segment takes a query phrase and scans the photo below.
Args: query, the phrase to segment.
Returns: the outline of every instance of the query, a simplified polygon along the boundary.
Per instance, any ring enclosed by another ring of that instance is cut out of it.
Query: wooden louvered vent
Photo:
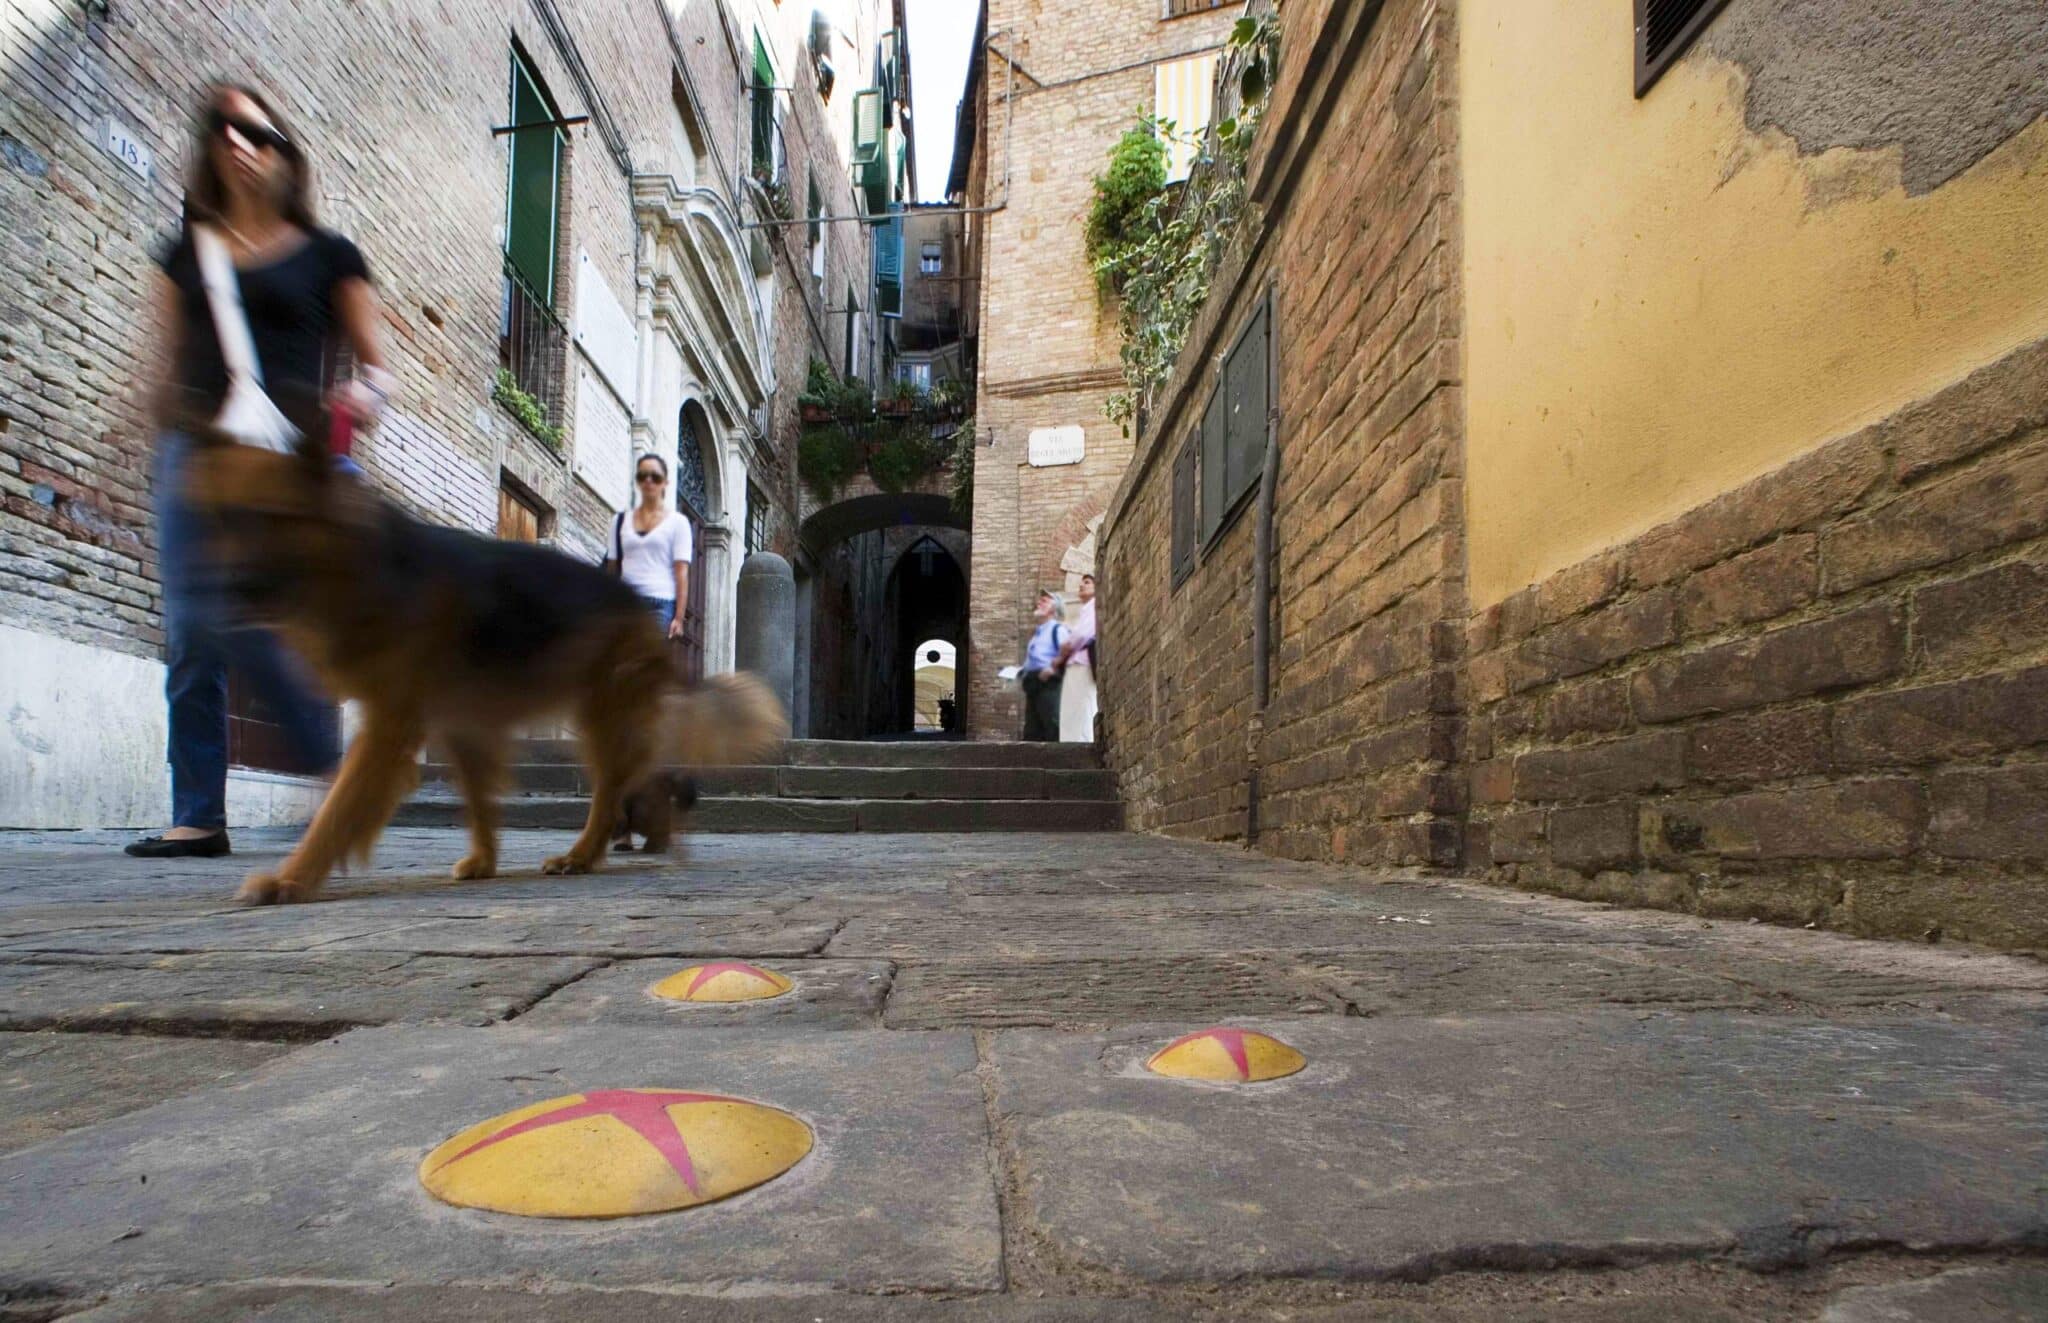
[[[1640,98],[1687,48],[1728,0],[1635,0],[1635,94]]]

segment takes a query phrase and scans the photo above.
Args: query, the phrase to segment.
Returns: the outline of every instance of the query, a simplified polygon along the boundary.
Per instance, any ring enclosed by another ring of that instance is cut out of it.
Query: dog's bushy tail
[[[758,762],[775,753],[789,736],[791,726],[781,704],[765,683],[749,673],[737,672],[711,676],[672,694],[668,701],[671,741],[665,755],[685,767],[703,767]]]

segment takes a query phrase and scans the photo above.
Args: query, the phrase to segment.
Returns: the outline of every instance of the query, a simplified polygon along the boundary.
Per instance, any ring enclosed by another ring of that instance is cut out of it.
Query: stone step
[[[677,824],[683,831],[714,833],[781,832],[883,832],[1116,831],[1122,828],[1122,806],[1111,799],[844,799],[705,796]],[[586,798],[537,795],[507,798],[502,807],[505,828],[581,828],[589,811]],[[418,794],[399,808],[392,825],[411,827],[451,827],[463,823],[461,802],[453,795],[431,791]]]
[[[813,767],[940,768],[1013,768],[1051,770],[1088,770],[1101,768],[1100,755],[1092,745],[1073,743],[946,741],[843,741],[789,740],[775,765]],[[580,761],[581,753],[574,739],[548,738],[519,741],[515,758],[522,764],[573,764]]]
[[[761,765],[711,769],[696,774],[699,790],[705,796],[821,799],[986,800],[1116,800],[1117,788],[1113,774],[1101,768],[1055,769],[1020,767],[974,767],[950,768],[805,766]],[[509,788],[514,795],[585,796],[591,789],[584,769],[576,763],[523,763],[510,769]],[[429,786],[453,787],[453,771],[446,764],[428,763],[422,769],[422,782]]]

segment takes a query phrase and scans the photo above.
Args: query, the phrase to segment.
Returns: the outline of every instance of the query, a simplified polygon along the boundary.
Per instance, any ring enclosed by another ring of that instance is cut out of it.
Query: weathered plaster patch
[[[1768,138],[1774,130],[1790,137],[1807,156],[1838,147],[1898,154],[1899,176],[1910,196],[1927,193],[1968,169],[2048,111],[2048,12],[2039,0],[1869,0],[1855,5],[1833,0],[1745,0],[1720,14],[1691,58],[1727,59],[1748,75],[1744,117],[1752,133]],[[1830,176],[1855,195],[1869,196],[1867,176]]]

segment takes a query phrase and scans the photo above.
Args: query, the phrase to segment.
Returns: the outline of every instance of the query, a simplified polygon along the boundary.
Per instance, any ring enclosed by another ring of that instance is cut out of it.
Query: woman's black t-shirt
[[[369,279],[366,263],[353,242],[328,230],[314,229],[292,249],[257,266],[235,271],[264,383],[274,395],[295,389],[316,394],[325,386],[331,364],[331,345],[338,320],[333,291],[346,278]],[[226,394],[227,374],[189,231],[181,232],[159,255],[159,264],[179,291],[183,330],[174,379],[189,404],[205,412],[218,407]]]

